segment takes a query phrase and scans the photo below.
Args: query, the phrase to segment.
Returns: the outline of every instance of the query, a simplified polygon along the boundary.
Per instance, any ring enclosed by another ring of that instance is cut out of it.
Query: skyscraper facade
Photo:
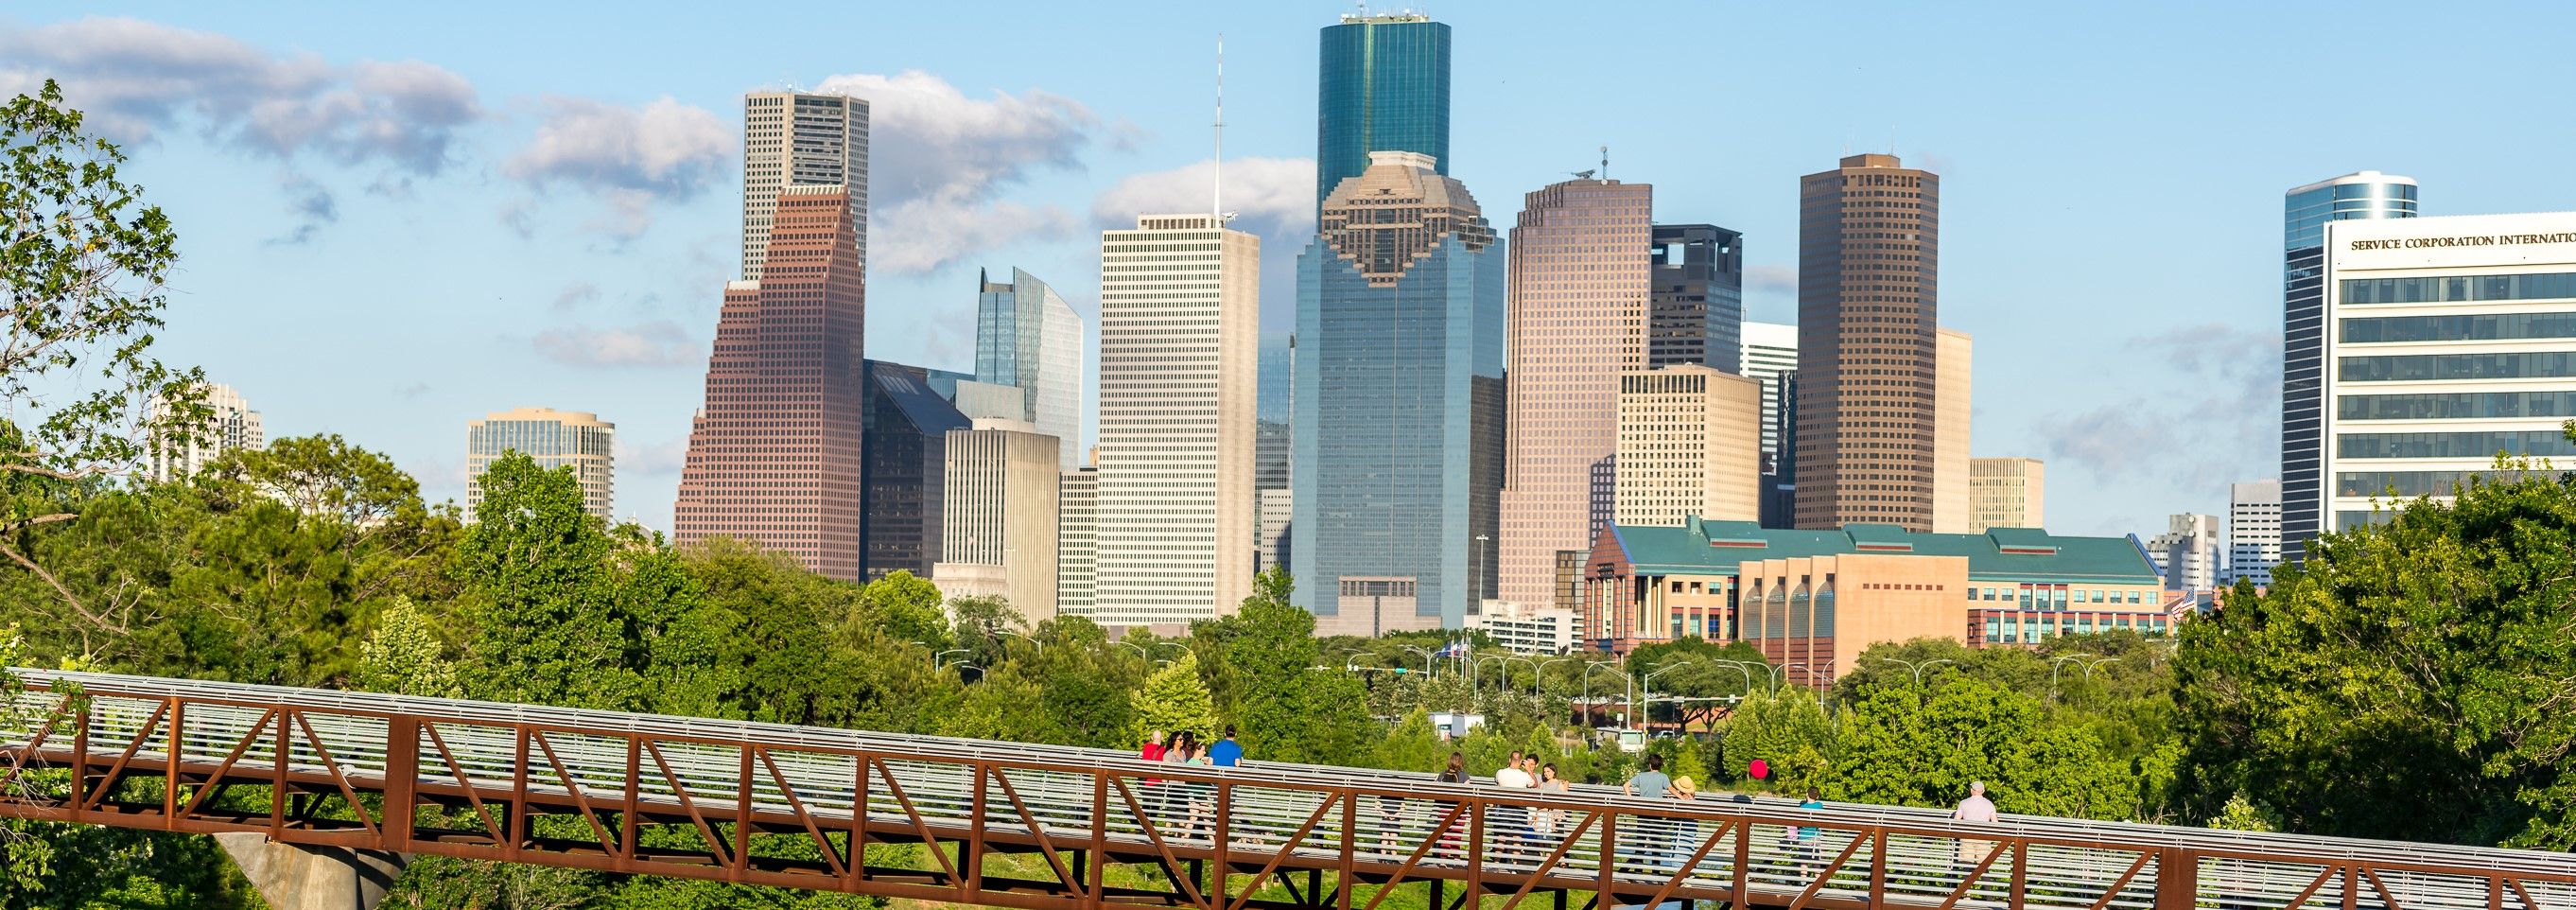
[[[2282,559],[2282,485],[2277,479],[2231,484],[2230,509],[2227,532],[2229,541],[2228,566],[2224,581],[2229,584],[2242,579],[2260,587],[2267,587],[2272,583],[2273,571]]]
[[[850,192],[839,186],[788,186],[775,199],[774,229],[766,248],[766,278],[728,282],[708,368],[704,403],[695,417],[674,512],[674,540],[682,545],[715,536],[731,536],[795,558],[809,570],[838,579],[858,579],[862,562],[862,437],[867,394],[862,346],[864,303]]]
[[[1095,468],[1085,468],[1063,472],[1059,481],[1057,535],[1057,610],[1061,615],[1090,617],[1095,614],[1095,583],[1098,473]]]
[[[787,92],[758,92],[745,96],[744,177],[741,274],[748,281],[762,278],[779,193],[790,186],[832,186],[845,188],[851,202],[843,210],[846,230],[859,262],[865,263],[869,151],[869,102],[840,95],[817,95]]]
[[[1972,339],[1969,334],[1945,327],[1938,329],[1935,380],[1934,439],[1935,443],[1933,484],[1934,502],[1933,526],[1936,533],[1980,533],[1982,529],[1973,526],[1970,498],[1971,474],[1970,438]]]
[[[1615,484],[1615,524],[1679,528],[1690,518],[1725,521],[1756,521],[1759,513],[1759,383],[1702,365],[1685,363],[1652,370],[1632,371],[1621,376]]]
[[[2176,514],[2169,517],[2168,531],[2153,538],[2147,546],[2151,557],[2164,577],[2166,589],[2185,592],[2208,591],[2216,587],[2221,556],[2217,516],[2197,514]]]
[[[1555,552],[1588,546],[1585,517],[1591,465],[1617,452],[1620,375],[1646,367],[1651,276],[1652,186],[1580,177],[1530,192],[1512,234],[1508,382],[1510,442],[1502,501],[1499,597],[1520,604],[1545,604],[1550,599]]]
[[[1653,267],[1649,314],[1648,367],[1697,363],[1733,373],[1741,364],[1743,251],[1741,233],[1707,224],[1653,225],[1651,255]]]
[[[1781,450],[1782,442],[1794,429],[1783,422],[1784,384],[1795,375],[1798,362],[1798,328],[1794,325],[1773,323],[1747,322],[1742,324],[1741,353],[1737,374],[1762,382],[1762,447],[1766,473],[1776,472],[1775,462]]]
[[[2037,459],[2018,457],[1972,458],[1969,471],[1970,533],[1982,533],[1995,528],[2043,528],[2045,475],[2044,463]]]
[[[1462,183],[1440,175],[1428,155],[1381,150],[1364,173],[1341,182],[1324,204],[1318,234],[1300,255],[1290,566],[1299,583],[1293,599],[1328,628],[1463,627],[1470,608],[1490,586],[1491,554],[1476,539],[1494,537],[1502,445],[1505,285],[1503,246]],[[1364,604],[1370,616],[1341,615]]]
[[[927,579],[941,558],[942,508],[944,499],[947,432],[970,426],[969,418],[931,387],[925,368],[872,360],[867,362],[867,402],[863,416],[861,549],[863,579],[874,580],[900,570]]]
[[[2294,563],[2302,559],[2306,542],[2324,530],[2332,530],[2323,499],[2325,446],[2331,419],[2325,405],[2329,343],[2326,330],[2325,227],[2331,222],[2350,220],[2410,219],[2418,216],[2418,186],[2412,178],[2362,171],[2290,189],[2284,196],[2285,233],[2284,330],[2281,471],[2283,556]]]
[[[480,477],[493,461],[512,451],[529,456],[542,469],[571,467],[583,491],[585,512],[613,523],[613,474],[614,424],[599,420],[595,413],[559,411],[551,408],[533,407],[491,413],[481,420],[469,422],[467,508],[469,516],[479,505],[481,496]]]
[[[2555,479],[2576,454],[2560,427],[2576,414],[2576,212],[2336,221],[2323,228],[2324,424],[2314,443],[2324,456],[2319,478],[2301,485],[2321,502],[2322,532],[2340,531],[2389,520],[2397,507],[2417,496],[2448,501],[2460,485],[2521,472],[2495,463],[2499,454],[2537,461],[2522,468]],[[2289,540],[2294,486],[2283,479],[2285,558],[2305,543]]]
[[[1905,168],[1895,155],[1864,154],[1843,158],[1836,169],[1802,177],[1799,285],[1799,358],[1796,385],[1795,524],[1802,529],[1836,529],[1851,523],[1894,524],[1911,531],[1929,531],[1934,521],[1935,444],[1939,177],[1925,170]]]
[[[1098,521],[1095,619],[1106,626],[1170,625],[1230,612],[1249,594],[1254,537],[1254,413],[1256,408],[1259,256],[1257,236],[1225,228],[1221,218],[1209,214],[1142,215],[1136,228],[1103,232],[1100,325]]]
[[[171,445],[155,440],[150,453],[150,475],[155,481],[168,482],[183,480],[196,474],[221,453],[238,449],[262,449],[266,442],[261,412],[249,408],[246,399],[232,386],[210,383],[203,387],[205,405],[212,412],[209,421],[198,427],[196,437],[183,444]],[[167,417],[168,407],[156,398],[153,407],[155,417]]]
[[[933,569],[934,582],[949,596],[1000,596],[1032,625],[1055,616],[1058,608],[1059,502],[1058,437],[1037,432],[1027,421],[986,419],[947,433],[940,562]]]
[[[1343,16],[1340,23],[1321,29],[1318,102],[1317,203],[1319,207],[1336,186],[1370,168],[1372,151],[1412,151],[1429,157],[1435,170],[1445,175],[1449,167],[1450,27],[1418,13]]]
[[[1033,424],[1037,431],[1060,439],[1061,470],[1073,470],[1081,465],[1082,436],[1080,395],[1085,344],[1083,320],[1068,302],[1050,286],[1021,269],[1013,268],[1011,283],[995,283],[979,271],[979,301],[976,343],[976,376],[981,382],[1017,387],[1025,393],[1018,419]]]

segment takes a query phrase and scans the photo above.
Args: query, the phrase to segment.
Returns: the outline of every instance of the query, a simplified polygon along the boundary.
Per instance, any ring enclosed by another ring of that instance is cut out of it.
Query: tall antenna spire
[[[1600,146],[1601,159],[1600,172],[1602,181],[1606,182],[1610,179],[1609,174],[1609,163],[1608,149],[1606,145]]]
[[[1225,219],[1221,200],[1222,186],[1222,133],[1224,125],[1223,111],[1223,35],[1219,32],[1217,39],[1216,96],[1214,131],[1214,185],[1212,189],[1212,215],[1221,229],[1224,225]]]

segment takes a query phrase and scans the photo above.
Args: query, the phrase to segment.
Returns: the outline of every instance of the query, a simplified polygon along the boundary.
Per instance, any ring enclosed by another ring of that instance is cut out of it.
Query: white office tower
[[[2449,499],[2457,486],[2496,472],[2499,453],[2568,468],[2576,453],[2560,426],[2576,413],[2576,212],[2329,222],[2324,228],[2324,407],[2316,445],[2325,464],[2307,498],[2323,500],[2324,531],[2347,530],[2383,520],[2416,496]],[[2285,531],[2294,491],[2284,476]],[[2285,547],[2299,544],[2285,532]]]
[[[1617,525],[1681,527],[1691,518],[1724,521],[1758,521],[1761,456],[1758,450],[1760,383],[1697,364],[1677,364],[1653,370],[1628,371],[1620,377],[1617,448],[1612,470],[1614,478],[1613,512]]]
[[[1233,611],[1249,593],[1255,534],[1253,494],[1259,305],[1259,240],[1206,214],[1142,215],[1136,228],[1103,232],[1099,337],[1097,549],[1095,620],[1107,626],[1174,625]]]
[[[1089,617],[1095,613],[1096,516],[1097,470],[1086,468],[1061,473],[1059,487],[1057,602],[1059,615]]]
[[[1779,454],[1782,432],[1782,377],[1794,377],[1798,363],[1797,326],[1786,324],[1746,322],[1742,324],[1741,364],[1738,374],[1762,383],[1762,418],[1761,451],[1765,460],[1765,473],[1770,473],[1771,461]]]
[[[204,388],[204,403],[212,413],[207,423],[196,428],[195,438],[183,445],[171,446],[155,442],[150,453],[149,476],[154,480],[164,482],[183,480],[192,476],[224,451],[265,448],[265,435],[260,412],[249,408],[245,399],[232,386],[208,383]],[[153,405],[155,419],[166,417],[169,411],[163,402],[156,400]]]
[[[861,267],[865,268],[869,158],[869,102],[840,95],[818,95],[787,92],[758,92],[745,95],[743,212],[742,219],[742,279],[760,280],[778,195],[788,185],[847,185],[849,196],[848,213]]]
[[[489,413],[484,419],[469,422],[467,512],[469,518],[479,508],[481,493],[480,477],[493,462],[512,452],[529,456],[537,466],[547,470],[571,467],[583,491],[586,511],[613,524],[614,424],[600,419],[592,412],[560,411],[539,406]]]
[[[2151,539],[2148,548],[2165,580],[2166,589],[2181,591],[2204,591],[2214,589],[2218,580],[2220,553],[2218,521],[2217,516],[2197,514],[2177,514],[2169,517],[2168,532]]]
[[[2231,501],[2228,527],[2229,551],[2227,584],[2242,579],[2262,588],[2272,584],[2272,572],[2282,559],[2282,489],[2278,479],[2231,484]]]

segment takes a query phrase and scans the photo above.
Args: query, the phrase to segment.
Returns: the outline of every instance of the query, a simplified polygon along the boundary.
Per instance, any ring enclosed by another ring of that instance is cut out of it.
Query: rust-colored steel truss
[[[1133,905],[1229,910],[1377,910],[1398,888],[1421,887],[1435,910],[1548,900],[1557,910],[1704,901],[1799,910],[1869,910],[1890,906],[1993,910],[2576,910],[2576,856],[2021,818],[1990,824],[1953,823],[1940,813],[1892,808],[1633,799],[1593,788],[1557,794],[1438,784],[1412,775],[1307,766],[1180,768],[1094,751],[844,731],[100,675],[15,672],[28,684],[0,741],[0,815],[188,833],[258,832],[280,842],[682,877],[1036,910]]]

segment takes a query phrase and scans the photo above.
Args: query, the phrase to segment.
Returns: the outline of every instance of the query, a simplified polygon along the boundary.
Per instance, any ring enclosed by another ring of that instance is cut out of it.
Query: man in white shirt
[[[1514,752],[1508,762],[1494,774],[1495,782],[1498,786],[1509,789],[1529,789],[1535,787],[1535,778],[1522,767],[1523,761],[1520,752]]]
[[[1970,784],[1970,795],[1958,805],[1953,814],[1953,819],[1968,822],[1991,823],[1998,821],[1999,816],[1993,804],[1985,795],[1985,785],[1980,781]],[[1956,864],[1963,870],[1973,869],[1985,860],[1995,847],[1992,841],[1962,839],[1957,842]]]

